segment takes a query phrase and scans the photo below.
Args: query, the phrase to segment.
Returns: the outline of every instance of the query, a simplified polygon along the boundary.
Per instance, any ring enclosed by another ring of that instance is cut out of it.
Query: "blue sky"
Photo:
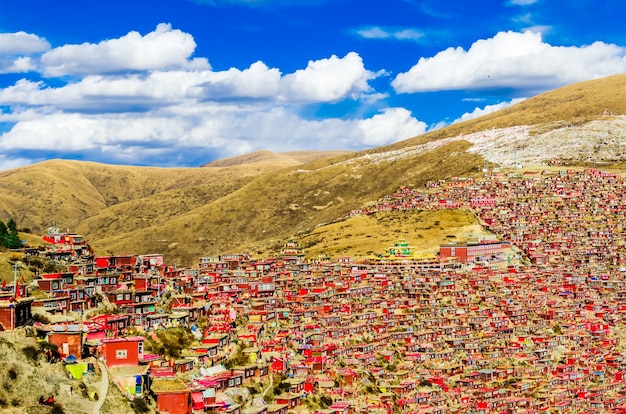
[[[622,28],[626,7],[622,0],[590,1],[511,0],[474,2],[465,0],[191,0],[73,1],[3,1],[0,26],[0,169],[14,168],[52,158],[76,159],[116,164],[195,167],[216,159],[263,149],[275,151],[312,150],[359,150],[384,145],[499,109],[535,94],[571,83],[626,72],[626,31]]]

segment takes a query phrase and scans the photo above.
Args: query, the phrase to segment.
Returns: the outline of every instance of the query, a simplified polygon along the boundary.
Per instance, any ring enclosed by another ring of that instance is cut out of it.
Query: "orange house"
[[[52,331],[47,334],[47,341],[52,344],[56,345],[60,354],[63,356],[74,355],[77,359],[81,359],[82,355],[82,349],[83,345],[82,340],[82,332],[78,331],[70,331],[56,332]]]
[[[139,361],[143,361],[143,348],[145,337],[135,336],[133,337],[117,338],[103,339],[101,353],[105,361],[106,366],[110,368],[128,366],[139,366]]]

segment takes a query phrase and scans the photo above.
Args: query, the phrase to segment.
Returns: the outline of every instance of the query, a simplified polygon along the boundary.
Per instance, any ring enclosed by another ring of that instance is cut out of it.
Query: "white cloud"
[[[206,58],[191,58],[196,46],[195,42],[192,36],[179,30],[173,30],[169,24],[160,23],[154,31],[142,37],[138,32],[131,32],[120,38],[103,41],[97,44],[86,43],[78,45],[65,45],[46,52],[41,59],[42,71],[46,76],[85,75],[89,74],[170,69],[180,69],[201,70],[211,68]]]
[[[13,157],[2,154],[0,157],[0,171],[12,169],[21,167],[29,165],[35,162],[39,162],[44,160],[42,159],[37,159],[35,160],[26,158],[18,157]]]
[[[16,58],[0,58],[0,74],[15,73],[23,73],[36,70],[36,66],[30,57],[20,57]]]
[[[400,29],[385,28],[377,26],[373,26],[356,30],[356,33],[360,36],[367,39],[384,39],[407,40],[415,41],[424,38],[424,33],[415,29],[410,28]]]
[[[21,62],[23,67],[37,67],[42,71],[43,79],[25,77],[0,90],[0,100],[5,108],[0,114],[4,129],[0,136],[0,166],[24,165],[25,154],[40,159],[51,153],[103,162],[145,165],[197,165],[221,156],[230,156],[265,148],[276,151],[309,149],[314,150],[339,149],[357,150],[408,138],[424,132],[427,127],[402,108],[387,109],[366,119],[307,119],[301,115],[310,104],[333,103],[349,100],[371,103],[387,96],[374,90],[368,82],[386,73],[367,70],[361,57],[354,52],[308,62],[306,67],[287,74],[258,61],[243,69],[233,68],[223,71],[212,71],[206,59],[191,58],[196,44],[190,36],[161,23],[154,32],[142,36],[135,32],[95,44],[69,45],[54,48],[43,54],[41,61],[35,56],[28,56],[33,60]],[[70,75],[68,83],[49,82],[45,76],[61,76]]]
[[[549,34],[552,31],[553,27],[548,25],[535,25],[522,29],[523,32],[541,33],[543,35]]]
[[[15,33],[0,33],[0,74],[13,73],[23,73],[36,70],[36,65],[31,56],[38,54],[50,49],[50,45],[46,40],[35,35],[24,32],[19,32]]]
[[[252,64],[248,69],[242,70],[234,68],[224,71],[215,73],[200,87],[204,89],[205,97],[210,98],[217,99],[221,97],[230,98],[244,97],[249,98],[264,98],[276,96],[280,92],[281,72],[277,69],[268,67],[265,63],[259,61]]]
[[[0,91],[0,102],[10,105],[36,106],[41,105],[52,105],[60,109],[92,112],[96,109],[103,111],[145,110],[152,106],[161,106],[192,101],[265,100],[269,102],[285,104],[320,102],[334,102],[345,99],[355,99],[376,100],[385,96],[374,92],[367,82],[381,74],[366,70],[361,59],[356,53],[349,53],[343,58],[333,57],[309,62],[307,68],[282,76],[278,69],[268,67],[262,62],[253,63],[248,69],[241,70],[234,68],[221,72],[176,70],[166,71],[152,71],[147,73],[122,76],[90,75],[77,82],[58,88],[49,87],[42,81],[31,81],[23,79]]]
[[[0,153],[17,153],[21,151],[50,151],[64,148],[74,153],[106,153],[106,161],[114,163],[154,164],[157,155],[170,162],[176,157],[180,157],[177,165],[188,165],[193,160],[200,159],[207,163],[216,152],[223,156],[230,156],[261,149],[279,151],[292,150],[359,149],[386,144],[415,136],[424,132],[427,126],[411,116],[407,110],[402,108],[392,108],[366,119],[343,120],[335,118],[320,120],[307,120],[285,107],[252,106],[243,108],[235,105],[205,103],[200,105],[181,105],[157,109],[149,113],[99,114],[100,115],[51,113],[35,117],[29,114],[9,131],[0,136]]]
[[[422,58],[407,72],[398,74],[391,84],[398,93],[406,93],[427,91],[493,88],[551,88],[574,82],[608,76],[613,74],[626,72],[626,49],[617,45],[600,42],[578,47],[553,46],[542,41],[541,33],[499,32],[492,38],[476,41],[467,51],[459,47],[446,49],[429,58]]]
[[[516,104],[525,100],[527,98],[517,98],[510,101],[498,103],[493,105],[488,105],[482,108],[477,107],[471,112],[465,113],[460,117],[451,122],[454,123],[465,121],[483,116],[506,108],[512,105]]]
[[[50,49],[50,44],[45,39],[33,34],[26,33],[26,32],[21,31],[14,33],[0,33],[0,54],[25,56],[43,52]]]
[[[359,121],[359,127],[364,135],[363,143],[373,147],[380,146],[419,135],[425,132],[427,128],[426,123],[419,121],[411,116],[411,112],[404,108],[390,108],[379,114],[377,114],[370,118]]]
[[[365,69],[361,58],[356,52],[351,52],[341,59],[334,55],[327,59],[322,59],[309,62],[306,68],[284,76],[284,95],[286,99],[292,99],[310,101],[330,102],[349,97],[354,99],[373,91],[368,82],[379,75]]]

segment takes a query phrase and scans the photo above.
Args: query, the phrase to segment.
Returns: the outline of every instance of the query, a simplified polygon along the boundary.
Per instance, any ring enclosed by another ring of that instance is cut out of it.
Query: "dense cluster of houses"
[[[40,293],[35,299],[20,285],[0,294],[0,322],[5,329],[16,328],[42,309],[52,316],[78,315],[77,320],[37,325],[64,355],[95,355],[104,361],[116,386],[130,398],[152,396],[159,411],[171,413],[211,412],[242,413],[455,413],[626,412],[626,371],[625,348],[626,285],[625,214],[626,185],[620,176],[591,169],[548,173],[488,174],[481,178],[457,178],[429,183],[426,189],[405,189],[354,215],[408,209],[472,209],[480,220],[499,240],[474,244],[441,246],[441,255],[433,260],[414,260],[402,244],[402,253],[362,262],[346,256],[335,261],[307,260],[295,241],[290,241],[276,258],[257,260],[244,253],[202,257],[192,269],[167,266],[160,255],[94,257],[80,236],[52,233],[51,245],[73,257],[67,272],[42,275],[37,281]],[[157,329],[183,326],[198,338],[177,360],[146,352],[145,344]],[[117,312],[89,317],[90,311],[104,303],[115,308]],[[258,384],[263,391],[248,398],[240,397]],[[523,260],[509,262],[513,246]],[[159,306],[167,298],[167,313]],[[229,363],[238,353],[237,365]]]

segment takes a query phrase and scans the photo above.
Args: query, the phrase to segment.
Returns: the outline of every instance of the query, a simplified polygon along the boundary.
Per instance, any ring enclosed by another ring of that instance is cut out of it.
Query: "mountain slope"
[[[0,173],[0,219],[14,218],[20,227],[40,232],[54,222],[86,235],[98,254],[116,253],[164,253],[168,262],[193,264],[198,256],[242,249],[265,254],[278,250],[287,237],[304,234],[322,225],[343,219],[352,210],[393,192],[404,186],[417,187],[430,180],[474,173],[480,170],[486,158],[495,163],[509,163],[518,151],[525,161],[545,162],[554,158],[579,160],[593,151],[595,159],[619,160],[625,157],[619,142],[626,138],[625,117],[601,117],[605,108],[616,114],[626,113],[626,74],[572,85],[534,97],[504,110],[387,146],[357,153],[317,153],[313,152],[275,153],[262,151],[211,163],[202,168],[182,168],[174,169],[116,166],[74,161],[53,160]],[[575,151],[569,145],[573,133],[581,143]],[[526,125],[522,134],[516,125]],[[606,131],[598,133],[600,123]]]
[[[214,161],[204,165],[203,167],[228,167],[237,165],[248,164],[246,165],[269,163],[275,166],[288,167],[306,163],[321,159],[347,154],[347,151],[300,151],[276,153],[268,150],[261,150],[256,152]]]
[[[306,170],[292,168],[266,174],[252,181],[231,194],[178,216],[158,226],[154,226],[131,232],[114,234],[93,243],[94,248],[106,248],[116,252],[135,252],[139,249],[164,253],[174,260],[185,263],[191,263],[199,256],[222,251],[245,248],[260,252],[270,246],[278,249],[285,238],[346,216],[350,210],[361,206],[364,201],[373,201],[405,185],[417,186],[442,176],[461,175],[477,168],[482,163],[482,157],[464,152],[470,146],[463,142],[456,142],[413,157],[400,163],[359,160],[355,164],[351,159],[330,163],[326,160],[308,164]],[[94,224],[93,218],[79,227],[85,235]],[[117,228],[122,226],[120,217]]]
[[[442,129],[427,133],[414,138],[396,143],[384,148],[384,150],[402,148],[408,146],[449,137],[494,129],[525,125],[541,125],[582,124],[598,118],[606,110],[614,114],[626,114],[626,74],[621,74],[595,80],[580,82],[537,95],[502,110],[474,119],[454,124]]]

